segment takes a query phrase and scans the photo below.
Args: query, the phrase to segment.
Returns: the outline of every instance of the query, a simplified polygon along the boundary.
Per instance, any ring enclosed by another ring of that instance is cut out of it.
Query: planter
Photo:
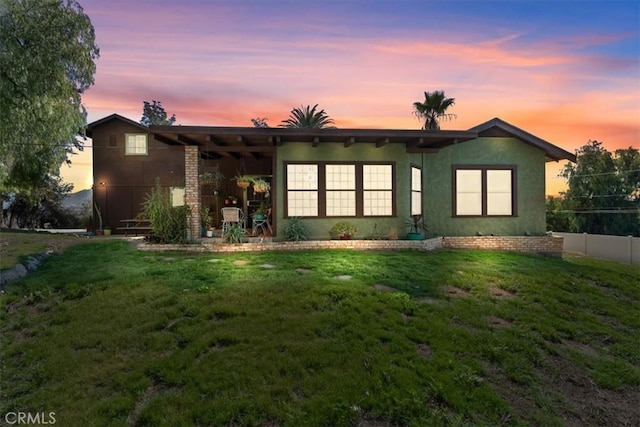
[[[424,236],[420,233],[407,233],[407,240],[412,240],[416,241],[419,240],[424,240]]]
[[[256,214],[253,216],[254,220],[256,220],[260,221],[265,219],[265,215],[263,214]]]
[[[98,236],[102,236],[104,233],[105,232],[101,229],[97,229],[99,230],[96,230],[96,235]]]
[[[111,236],[111,230],[110,228],[106,228],[102,231],[104,231],[104,236]]]
[[[248,181],[237,181],[237,186],[244,189],[248,188],[250,186],[250,182]]]
[[[339,240],[352,240],[352,236],[348,235],[343,235],[339,237]]]
[[[206,237],[210,237],[208,238],[214,237],[214,231],[212,230],[207,230],[206,233]]]
[[[205,236],[207,232],[207,231],[206,227],[202,226],[200,228],[200,235],[201,237],[205,237]]]

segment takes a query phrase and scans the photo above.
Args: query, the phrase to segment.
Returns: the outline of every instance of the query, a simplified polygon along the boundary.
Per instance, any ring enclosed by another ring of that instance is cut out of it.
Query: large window
[[[125,155],[148,155],[148,134],[125,134]]]
[[[453,170],[454,186],[454,205],[453,210],[454,216],[517,216],[516,205],[516,166],[454,166]]]
[[[422,215],[422,170],[415,166],[411,166],[411,215]]]
[[[393,212],[393,171],[391,165],[369,165],[365,164],[362,168],[363,184],[363,216],[390,216]]]
[[[318,216],[318,165],[314,164],[288,164],[286,168],[287,178],[286,177],[287,187],[287,216]]]
[[[339,165],[328,164],[325,169],[326,183],[326,216],[356,216],[356,184],[355,165],[351,164],[337,164]]]
[[[378,164],[359,162],[346,162],[336,163],[323,162],[311,164],[287,163],[285,167],[287,188],[286,211],[288,216],[347,217],[382,216],[391,216],[395,214],[394,193],[394,172],[395,166],[391,164]]]

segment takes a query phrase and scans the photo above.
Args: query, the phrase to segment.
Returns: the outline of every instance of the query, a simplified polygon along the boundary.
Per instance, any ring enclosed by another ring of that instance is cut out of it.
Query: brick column
[[[193,240],[200,237],[200,214],[201,200],[199,181],[199,153],[198,146],[185,146],[185,203],[191,208],[191,218],[188,233],[188,239]]]

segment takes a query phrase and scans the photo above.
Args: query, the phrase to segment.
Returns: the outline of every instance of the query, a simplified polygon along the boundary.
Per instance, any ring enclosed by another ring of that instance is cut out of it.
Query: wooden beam
[[[223,145],[218,137],[215,136],[210,134],[205,137],[206,141],[210,142],[216,145]]]
[[[158,141],[169,145],[183,145],[178,141],[171,138],[166,137],[162,135],[153,133],[153,137]]]
[[[320,138],[317,136],[316,136],[313,138],[312,147],[317,147],[320,141]]]
[[[347,148],[354,144],[355,142],[355,137],[351,137],[344,142],[344,147]]]
[[[376,143],[376,148],[379,148],[389,143],[390,141],[390,139],[388,137],[381,140]]]
[[[199,142],[192,139],[182,134],[178,134],[177,137],[178,141],[186,145],[201,145]]]
[[[269,136],[268,138],[268,142],[272,145],[282,146],[282,141],[280,136]]]
[[[269,146],[214,146],[216,147],[211,147],[210,151],[215,152],[226,152],[249,153],[270,153],[274,151],[273,147]]]
[[[406,147],[409,148],[413,148],[423,144],[424,142],[424,138],[418,138],[417,140],[411,141],[406,143]]]
[[[243,136],[242,135],[238,135],[237,138],[237,142],[240,144],[246,145],[247,144]]]

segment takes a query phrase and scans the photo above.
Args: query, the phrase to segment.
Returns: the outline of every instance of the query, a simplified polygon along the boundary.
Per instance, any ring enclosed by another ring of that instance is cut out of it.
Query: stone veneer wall
[[[398,240],[326,240],[295,242],[272,242],[268,241],[239,244],[226,244],[218,241],[210,243],[205,240],[199,244],[183,245],[171,245],[141,244],[138,249],[152,251],[175,251],[184,250],[194,252],[243,252],[275,250],[345,249],[368,250],[387,250],[408,249],[428,251],[444,248],[454,248],[477,249],[512,251],[557,256],[562,256],[562,238],[554,236],[471,236],[469,237],[439,237],[420,241]]]
[[[185,146],[185,202],[191,209],[191,215],[189,227],[189,238],[192,239],[200,236],[200,197],[199,174],[199,155],[198,146]]]
[[[453,248],[476,249],[492,250],[511,251],[527,253],[534,253],[552,256],[562,256],[563,246],[563,238],[556,236],[462,236],[458,237],[443,237],[443,248]]]

